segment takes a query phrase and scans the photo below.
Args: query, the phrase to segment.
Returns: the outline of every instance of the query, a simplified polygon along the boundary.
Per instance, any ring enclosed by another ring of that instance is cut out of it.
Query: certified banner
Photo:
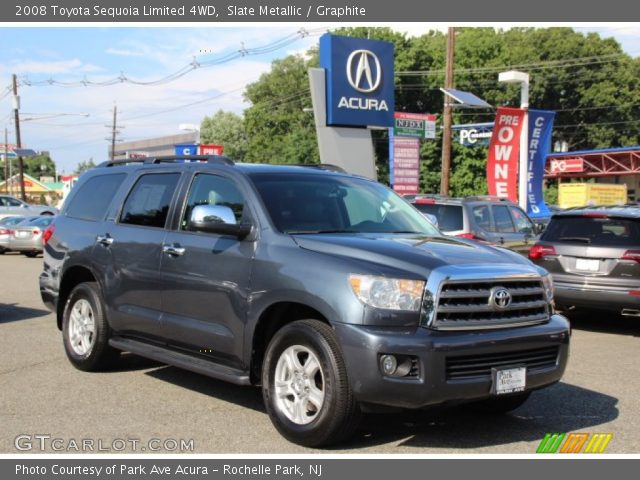
[[[527,212],[531,218],[544,217],[549,217],[551,213],[545,203],[543,196],[543,185],[544,169],[547,155],[551,150],[552,131],[555,114],[553,111],[533,110],[530,109],[528,123],[529,128],[528,169],[527,202]]]
[[[514,202],[518,201],[517,191],[518,179],[519,144],[522,125],[524,119],[525,111],[517,108],[499,107],[497,111],[495,124],[489,147],[489,151],[487,163],[487,174],[488,190],[490,195],[507,198]]]

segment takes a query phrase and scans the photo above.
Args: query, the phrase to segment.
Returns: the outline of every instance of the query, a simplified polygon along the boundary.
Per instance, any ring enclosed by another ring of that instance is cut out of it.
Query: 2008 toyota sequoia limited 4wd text
[[[236,164],[223,157],[177,159],[169,156],[130,163],[108,162],[84,174],[71,193],[63,209],[44,236],[44,269],[39,280],[43,300],[56,314],[67,355],[74,367],[89,371],[109,367],[122,350],[241,385],[261,385],[266,408],[275,427],[290,441],[316,447],[338,442],[354,432],[360,412],[383,407],[417,408],[468,401],[490,412],[507,412],[522,404],[532,391],[559,381],[567,363],[570,331],[567,319],[553,312],[553,287],[548,273],[513,251],[441,235],[413,206],[382,185],[326,166],[282,166],[262,164]]]

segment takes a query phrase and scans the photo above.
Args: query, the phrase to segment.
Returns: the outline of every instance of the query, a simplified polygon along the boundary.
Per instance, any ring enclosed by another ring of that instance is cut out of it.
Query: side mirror
[[[438,219],[435,215],[428,213],[423,213],[423,216],[434,226],[439,229],[439,224]]]
[[[545,230],[546,226],[545,224],[537,222],[537,223],[534,224],[534,234],[539,235]]]
[[[226,235],[231,235],[243,240],[251,231],[251,225],[247,225],[237,224],[234,214],[230,207],[219,205],[199,205],[194,207],[191,213],[189,224],[189,230]]]
[[[21,208],[29,208],[29,205],[26,203],[22,203],[21,206]]]

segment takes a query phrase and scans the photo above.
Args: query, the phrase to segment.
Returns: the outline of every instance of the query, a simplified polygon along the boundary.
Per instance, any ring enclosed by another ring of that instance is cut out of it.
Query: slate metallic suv
[[[573,209],[555,214],[538,242],[530,250],[529,259],[548,270],[554,278],[556,302],[564,309],[573,307],[606,310],[627,316],[640,317],[640,208],[635,207],[604,207]]]
[[[442,236],[422,215],[386,187],[328,166],[281,166],[261,164],[236,164],[223,157],[169,158],[148,159],[130,164],[106,163],[81,176],[48,234],[40,283],[43,300],[56,314],[67,356],[73,365],[85,371],[106,368],[122,350],[241,385],[261,385],[266,408],[275,427],[292,442],[316,447],[338,442],[353,432],[360,412],[379,406],[417,408],[456,402],[474,402],[478,407],[507,412],[523,403],[531,391],[559,381],[568,359],[569,325],[565,318],[554,313],[550,276],[527,259],[508,250]]]

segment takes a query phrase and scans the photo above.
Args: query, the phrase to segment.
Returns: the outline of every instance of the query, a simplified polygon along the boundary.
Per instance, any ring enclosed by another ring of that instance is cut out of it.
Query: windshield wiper
[[[344,233],[361,233],[355,230],[339,229],[329,229],[325,230],[290,230],[285,232],[290,235],[311,234],[321,234]]]
[[[587,237],[561,237],[557,240],[564,241],[574,241],[581,242],[589,244],[591,243],[591,239]]]

